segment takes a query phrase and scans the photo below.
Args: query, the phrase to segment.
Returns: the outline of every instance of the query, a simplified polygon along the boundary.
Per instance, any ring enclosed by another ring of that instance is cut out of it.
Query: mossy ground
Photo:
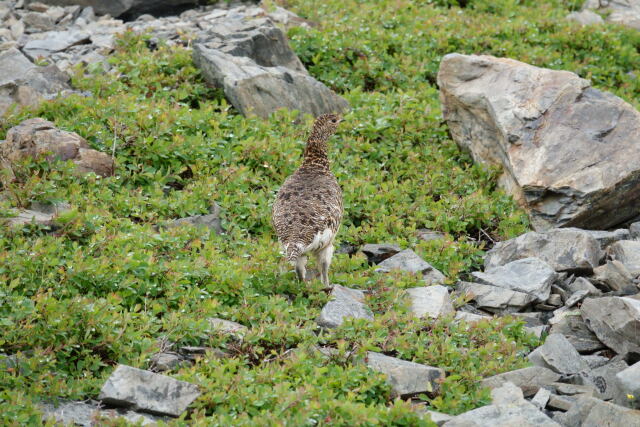
[[[38,425],[37,402],[54,398],[93,399],[117,362],[146,369],[161,338],[177,343],[227,348],[235,356],[225,361],[206,356],[193,366],[170,372],[173,377],[197,383],[204,393],[175,425],[425,425],[405,401],[393,400],[383,377],[350,360],[368,349],[443,368],[449,373],[440,396],[427,402],[436,410],[454,414],[488,403],[488,392],[478,387],[479,378],[527,365],[523,356],[537,341],[523,333],[522,325],[510,318],[471,325],[410,317],[401,290],[420,285],[418,278],[402,274],[378,275],[361,256],[335,255],[332,270],[332,282],[373,292],[367,300],[375,315],[375,322],[351,321],[333,331],[319,333],[314,321],[327,298],[318,281],[300,285],[280,256],[270,221],[270,205],[281,181],[298,166],[310,118],[296,123],[295,113],[279,112],[267,120],[240,117],[218,92],[206,86],[185,49],[162,47],[150,52],[141,36],[125,35],[111,61],[116,73],[78,72],[74,85],[93,94],[48,102],[35,110],[9,114],[0,127],[0,137],[23,119],[39,116],[85,137],[94,148],[116,154],[117,175],[104,179],[74,176],[70,165],[31,161],[17,169],[17,181],[4,185],[0,211],[29,206],[33,202],[68,201],[75,209],[59,218],[60,228],[52,232],[34,226],[0,231],[0,352],[20,355],[17,368],[0,369],[0,423],[4,425]],[[288,8],[320,24],[316,29],[290,29],[291,44],[312,74],[347,98],[353,108],[331,145],[332,168],[344,189],[346,214],[338,243],[392,242],[411,248],[446,274],[451,282],[480,266],[485,233],[495,239],[509,238],[529,229],[525,215],[495,187],[496,171],[483,170],[455,146],[442,119],[435,80],[441,56],[453,52],[507,56],[544,67],[571,70],[638,106],[640,33],[612,25],[584,28],[563,18],[580,4],[557,1],[470,1],[464,9],[443,1],[288,0]],[[214,200],[223,207],[227,235],[219,236],[189,227],[156,230],[153,225],[174,218],[205,213]],[[252,329],[240,347],[208,332],[207,316],[236,320]],[[420,242],[415,229],[428,228],[448,233],[444,241]],[[327,359],[312,350],[314,344],[337,347],[341,355]]]

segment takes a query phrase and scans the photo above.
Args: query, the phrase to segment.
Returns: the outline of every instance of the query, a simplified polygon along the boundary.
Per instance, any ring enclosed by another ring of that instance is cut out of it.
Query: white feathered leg
[[[307,257],[303,255],[300,255],[297,259],[296,261],[295,268],[298,278],[301,282],[304,282],[306,277],[306,269]]]
[[[330,287],[329,275],[328,275],[334,249],[333,244],[330,244],[318,252],[317,259],[321,274],[321,280],[324,286],[328,288]]]

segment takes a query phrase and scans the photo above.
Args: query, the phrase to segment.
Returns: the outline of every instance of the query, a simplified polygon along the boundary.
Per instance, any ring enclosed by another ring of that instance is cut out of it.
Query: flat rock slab
[[[521,427],[561,427],[561,425],[554,421],[545,414],[539,410],[531,403],[525,401],[520,404],[489,405],[472,410],[457,416],[442,425],[445,427],[512,427],[516,426]]]
[[[45,38],[41,39],[33,40],[27,42],[23,49],[26,55],[35,60],[39,57],[47,57],[56,52],[65,50],[74,45],[85,43],[89,43],[91,35],[85,31],[77,30],[72,30],[68,31],[52,31],[45,33]]]
[[[335,328],[339,326],[348,318],[373,320],[373,316],[370,310],[364,303],[364,293],[361,291],[344,287],[339,285],[334,285],[331,294],[332,298],[323,308],[320,315],[316,321],[319,326],[326,328]]]
[[[438,75],[443,114],[454,140],[478,162],[502,167],[504,172],[499,181],[501,186],[521,202],[529,212],[535,230],[545,230],[556,227],[576,227],[605,230],[631,219],[636,215],[640,206],[640,199],[635,196],[640,190],[640,145],[634,143],[640,130],[640,114],[630,105],[614,95],[592,88],[589,82],[570,72],[540,68],[511,59],[487,56],[452,54],[443,57]]]
[[[443,316],[454,313],[455,312],[447,288],[441,285],[433,285],[435,286],[412,288],[406,290],[411,302],[411,310],[415,316],[421,318],[427,316],[434,319]]]
[[[617,260],[607,261],[607,263],[594,269],[594,273],[591,279],[593,282],[598,284],[605,289],[629,295],[638,293],[638,288],[633,281],[634,277],[623,263]]]
[[[587,326],[582,317],[579,313],[571,312],[552,326],[550,330],[550,334],[560,334],[566,337],[569,342],[578,352],[585,353],[590,353],[605,348],[604,344],[596,336]]]
[[[630,240],[622,240],[624,241],[619,241],[613,244],[609,247],[609,253],[612,259],[617,260],[624,265],[631,275],[631,276],[636,277],[640,274],[640,241]]]
[[[495,268],[516,260],[533,257],[540,259],[548,263],[555,270],[559,272],[580,272],[591,273],[598,265],[602,255],[599,243],[592,235],[583,230],[568,228],[570,229],[556,229],[545,232],[529,232],[515,238],[497,243],[485,256],[485,270]]]
[[[603,297],[599,298],[589,298],[584,301],[581,307],[581,313],[587,325],[602,342],[617,353],[623,356],[630,352],[640,353],[640,307],[640,300],[627,297]]]
[[[486,315],[481,315],[464,311],[457,311],[454,319],[463,321],[471,324],[479,322],[485,320],[490,320],[494,317]]]
[[[434,394],[438,392],[439,388],[439,381],[445,379],[445,373],[442,369],[399,359],[374,352],[368,352],[366,362],[367,366],[373,370],[385,374],[388,382],[391,385],[394,396],[403,397],[410,397],[417,394],[424,393]]]
[[[458,291],[468,295],[476,302],[477,307],[494,313],[507,313],[519,311],[533,303],[536,299],[534,296],[524,293],[498,287],[469,282],[459,282],[457,286]]]
[[[135,410],[176,417],[180,416],[201,393],[196,385],[187,382],[176,380],[170,377],[124,365],[118,365],[116,369],[104,384],[98,398],[106,404],[125,407]]]
[[[187,224],[199,227],[205,227],[212,230],[219,235],[224,234],[224,230],[222,226],[221,217],[221,207],[215,202],[209,209],[210,213],[203,215],[197,215],[181,218],[172,221],[167,225],[170,227],[175,227]]]
[[[612,360],[604,365],[568,378],[570,382],[576,384],[586,386],[592,386],[595,390],[595,397],[605,400],[609,400],[613,399],[620,394],[619,384],[616,375],[629,367],[624,360]]]
[[[482,386],[492,389],[502,386],[505,382],[510,382],[520,388],[525,396],[532,396],[536,394],[541,387],[554,382],[561,378],[561,375],[547,368],[536,366],[532,366],[491,376],[482,380]]]
[[[443,274],[417,255],[414,251],[407,249],[396,254],[388,258],[380,263],[375,271],[383,273],[389,272],[393,270],[398,270],[410,273],[418,274],[422,275],[424,281],[430,284],[440,284],[444,282],[446,278]]]
[[[618,229],[613,231],[595,230],[584,230],[593,236],[598,242],[603,250],[609,246],[617,241],[623,240],[627,240],[631,239],[631,235],[630,230],[624,229]]]
[[[535,297],[538,302],[544,302],[549,298],[551,290],[551,284],[555,281],[557,276],[555,272],[549,264],[537,258],[526,258],[510,262],[502,266],[492,268],[484,272],[474,272],[472,275],[478,283],[499,287],[529,294]]]
[[[544,344],[530,353],[528,357],[531,362],[538,366],[548,368],[562,375],[569,375],[588,370],[588,366],[577,351],[563,335],[559,334],[550,334],[546,339]]]

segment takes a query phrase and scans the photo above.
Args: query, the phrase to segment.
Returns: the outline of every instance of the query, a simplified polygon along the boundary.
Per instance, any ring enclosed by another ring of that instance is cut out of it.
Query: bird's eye
[[[337,123],[337,120],[336,119],[332,119],[331,122],[333,123]]]

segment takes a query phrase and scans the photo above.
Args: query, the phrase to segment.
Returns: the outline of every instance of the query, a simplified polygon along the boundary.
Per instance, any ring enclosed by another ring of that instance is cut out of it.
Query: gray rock
[[[577,427],[630,426],[636,427],[640,425],[640,411],[629,409],[591,397],[583,397],[578,399],[568,412],[558,417],[558,421],[565,427]]]
[[[211,214],[202,215],[198,215],[176,219],[168,223],[169,227],[175,227],[187,224],[197,226],[201,226],[212,230],[219,235],[224,234],[224,230],[221,221],[221,207],[215,202],[210,209]]]
[[[586,290],[579,290],[570,295],[565,302],[565,306],[570,308],[584,300],[586,297],[590,295],[590,291]]]
[[[567,14],[567,19],[577,22],[583,26],[600,24],[605,23],[601,16],[594,12],[590,10],[584,10],[577,12],[571,12],[568,16]]]
[[[640,275],[640,241],[625,240],[627,241],[619,241],[613,244],[609,248],[609,253],[612,259],[620,261],[627,269],[631,275],[631,276],[636,277]]]
[[[562,295],[558,294],[553,293],[555,294],[550,294],[548,298],[545,303],[546,304],[551,306],[558,307],[562,305]]]
[[[442,240],[445,238],[445,234],[440,232],[426,229],[419,229],[415,231],[417,231],[417,235],[419,239],[426,241]]]
[[[461,320],[470,324],[476,323],[480,321],[486,320],[490,320],[494,317],[486,315],[481,315],[464,311],[457,311],[454,320]]]
[[[479,283],[498,287],[528,294],[534,296],[538,302],[546,301],[550,295],[551,284],[556,280],[556,273],[547,263],[536,258],[524,258],[506,264],[502,266],[494,267],[484,272],[475,272],[471,274]]]
[[[547,386],[557,394],[560,395],[567,395],[571,396],[582,395],[586,395],[590,396],[594,394],[596,390],[593,386],[589,385],[580,385],[557,382],[556,383],[552,383]]]
[[[479,163],[502,166],[504,172],[498,183],[526,207],[535,230],[545,230],[555,227],[578,227],[592,229],[607,229],[633,218],[640,207],[640,199],[633,196],[640,187],[640,160],[640,146],[634,143],[640,121],[640,114],[633,107],[614,95],[592,88],[589,82],[570,72],[539,68],[510,59],[487,56],[448,54],[442,60],[438,76],[443,112],[454,140]]]
[[[56,52],[59,52],[67,49],[72,46],[89,42],[90,38],[90,34],[86,32],[78,30],[71,30],[67,31],[51,31],[46,33],[46,37],[42,39],[31,40],[22,48],[25,54],[34,60],[39,57],[47,57]]]
[[[409,249],[407,249],[396,254],[388,258],[380,263],[375,271],[385,273],[394,270],[398,270],[410,273],[421,274],[424,281],[428,284],[439,284],[444,282],[446,278],[440,271],[436,269],[417,255],[416,253]]]
[[[499,387],[505,383],[510,382],[522,389],[524,396],[531,396],[536,394],[540,388],[554,382],[560,379],[561,375],[549,369],[538,366],[532,366],[488,377],[482,380],[481,386],[493,389]]]
[[[640,362],[638,362],[621,371],[616,374],[616,381],[617,393],[614,397],[616,403],[622,406],[636,409],[640,409]]]
[[[208,82],[223,89],[231,104],[244,115],[253,114],[265,118],[280,107],[296,110],[316,116],[327,113],[345,112],[349,108],[348,103],[321,83],[310,76],[288,45],[283,33],[269,19],[259,19],[248,22],[232,21],[226,27],[218,28],[212,39],[195,44],[193,53],[194,61]]]
[[[55,22],[47,15],[43,13],[33,12],[28,12],[22,16],[22,21],[26,28],[27,32],[32,32],[49,31],[55,29]]]
[[[533,257],[540,259],[548,263],[555,270],[561,272],[590,272],[598,266],[601,255],[600,246],[594,237],[584,230],[571,229],[556,229],[545,232],[529,232],[510,240],[497,243],[485,256],[485,266],[486,270],[498,267],[517,260]]]
[[[636,240],[640,239],[640,222],[635,222],[631,224],[630,223],[629,230],[630,234],[630,238]]]
[[[606,15],[606,21],[626,26],[640,31],[640,1],[636,0],[616,0],[612,1],[592,0],[587,0],[583,5],[582,11],[592,10],[596,10]]]
[[[623,356],[630,352],[640,353],[640,319],[640,301],[629,297],[603,297],[586,299],[581,306],[581,313],[588,327],[592,330],[599,340],[619,354]]]
[[[605,347],[591,330],[587,326],[580,313],[570,312],[551,327],[550,334],[560,334],[564,336],[578,352],[589,353],[599,350]]]
[[[341,325],[347,318],[363,319],[374,320],[370,310],[364,303],[364,294],[360,291],[343,287],[339,285],[333,285],[331,296],[334,297],[323,308],[316,322],[320,326],[326,328],[335,328]]]
[[[406,290],[411,300],[411,310],[415,316],[421,318],[427,316],[434,319],[443,316],[454,313],[455,312],[447,288],[441,285],[435,285],[427,287],[410,288]]]
[[[402,250],[399,246],[391,244],[365,244],[361,250],[367,258],[369,265],[378,264],[388,258],[402,251]]]
[[[546,339],[544,344],[529,354],[528,359],[536,365],[550,369],[563,375],[569,375],[588,370],[588,366],[577,351],[563,335],[555,333],[549,335]]]
[[[589,296],[599,296],[603,293],[599,289],[594,286],[590,281],[583,277],[577,277],[566,286],[567,290],[573,293],[584,291],[587,291]]]
[[[468,282],[459,282],[457,286],[458,291],[467,295],[476,302],[477,307],[495,313],[507,313],[521,310],[528,306],[536,300],[534,296],[527,294],[493,286],[486,285]]]
[[[167,421],[167,418],[118,409],[105,409],[101,407],[99,402],[60,402],[56,404],[48,403],[38,405],[43,413],[42,420],[44,424],[48,420],[55,420],[55,422],[65,425],[77,425],[89,427],[99,425],[101,419],[114,420],[120,418],[137,425],[156,425],[158,421]]]
[[[498,405],[507,405],[514,404],[516,405],[525,402],[524,396],[522,390],[514,384],[510,382],[505,382],[504,384],[491,390],[491,396],[493,404]]]
[[[127,0],[115,1],[93,0],[38,0],[45,4],[60,6],[69,6],[74,5],[91,6],[95,12],[101,15],[110,15],[116,17],[123,15],[132,16],[136,16],[145,13],[153,13],[165,11],[169,11],[178,6],[195,5],[199,4],[197,0]]]
[[[571,407],[575,405],[577,398],[572,396],[560,396],[553,394],[551,394],[548,402],[548,406],[553,409],[564,411],[568,411]]]
[[[583,355],[582,357],[588,365],[590,369],[595,369],[605,365],[608,363],[610,359],[604,356],[597,354],[592,354],[590,355]]]
[[[614,360],[602,366],[580,374],[568,378],[570,382],[576,384],[595,387],[596,392],[594,396],[604,400],[610,400],[619,395],[620,393],[616,376],[619,372],[625,370],[628,366],[623,360]]]
[[[200,394],[197,386],[183,381],[179,381],[167,376],[162,375],[124,365],[119,365],[102,387],[99,398],[104,403],[162,415],[167,415],[177,417],[181,415],[187,408]]]
[[[388,382],[391,386],[393,395],[399,397],[408,397],[422,393],[435,394],[439,391],[439,381],[444,379],[446,373],[442,369],[403,360],[383,355],[383,354],[372,352],[368,352],[366,362],[367,366],[373,370],[385,374]]]
[[[6,217],[0,217],[0,222],[4,222],[10,227],[20,227],[29,224],[33,224],[46,227],[55,225],[54,224],[55,215],[31,210],[22,210],[14,213],[14,216]]]
[[[151,370],[155,372],[162,372],[171,370],[179,366],[184,360],[178,353],[170,352],[164,352],[155,354],[151,358]]]
[[[542,325],[541,326],[529,327],[525,326],[523,329],[528,333],[532,334],[538,338],[540,339],[544,333],[548,331],[548,326]]]
[[[560,427],[560,425],[551,419],[532,404],[524,400],[514,403],[494,404],[478,408],[459,415],[444,424],[445,427],[483,427],[487,426],[498,427],[511,427],[515,426],[524,427],[544,426],[545,427]]]
[[[244,337],[248,330],[246,326],[236,322],[218,318],[208,318],[209,324],[213,332],[224,335],[229,336],[241,341]]]
[[[426,415],[428,415],[432,422],[433,422],[439,427],[445,424],[445,423],[453,418],[453,416],[435,411],[428,410],[423,413]]]
[[[625,229],[618,229],[613,231],[591,230],[584,230],[593,236],[598,242],[603,250],[609,246],[617,241],[630,239],[630,231]]]
[[[64,161],[71,160],[76,164],[76,172],[83,174],[92,172],[100,176],[108,176],[113,174],[114,162],[112,157],[104,153],[91,149],[87,141],[74,132],[69,132],[58,129],[50,122],[40,118],[35,118],[27,120],[8,130],[6,141],[0,147],[0,157],[5,161],[3,166],[10,169],[12,164],[28,157],[39,157],[46,154],[49,161],[59,160]]]
[[[514,313],[510,315],[521,320],[525,322],[525,326],[532,327],[540,326],[545,325],[546,322],[543,319],[542,313],[538,312],[523,312],[519,313]]]
[[[633,278],[625,266],[620,261],[614,260],[613,261],[609,261],[605,264],[594,269],[594,274],[591,280],[603,288],[626,294],[634,294],[638,292],[638,289],[633,282]]]
[[[542,410],[546,407],[547,403],[550,399],[551,393],[548,389],[542,388],[539,389],[539,390],[532,399],[531,402],[534,406],[540,410]]]

